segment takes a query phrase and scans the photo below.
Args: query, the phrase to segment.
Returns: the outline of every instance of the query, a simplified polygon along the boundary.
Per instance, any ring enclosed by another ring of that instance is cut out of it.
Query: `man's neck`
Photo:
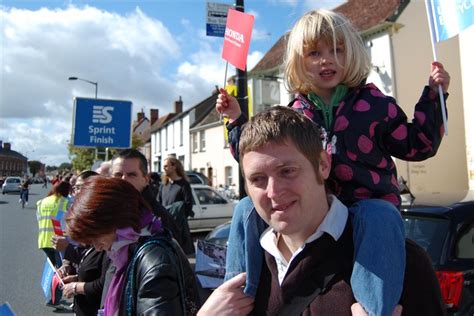
[[[315,233],[318,228],[325,218],[329,211],[330,206],[330,202],[326,199],[327,204],[321,202],[320,209],[314,212],[313,215],[311,224],[309,224],[305,230],[292,234],[285,235],[285,234],[278,233],[278,239],[277,246],[280,251],[287,261],[289,261],[294,253],[305,244],[308,238]]]

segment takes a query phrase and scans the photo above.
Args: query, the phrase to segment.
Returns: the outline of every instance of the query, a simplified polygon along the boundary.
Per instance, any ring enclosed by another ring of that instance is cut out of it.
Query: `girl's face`
[[[315,47],[304,49],[304,66],[308,76],[311,80],[314,92],[325,100],[330,100],[335,87],[341,83],[343,78],[345,63],[345,54],[343,45],[336,45],[336,51],[334,51],[334,47],[332,44],[328,44],[324,41],[320,41]]]

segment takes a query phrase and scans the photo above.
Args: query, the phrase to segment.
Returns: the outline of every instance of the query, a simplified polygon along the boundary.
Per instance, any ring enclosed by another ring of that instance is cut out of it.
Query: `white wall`
[[[238,180],[239,173],[238,164],[232,156],[228,147],[225,147],[224,132],[224,128],[222,124],[207,128],[205,133],[206,135],[206,150],[201,152],[200,147],[197,152],[192,152],[192,165],[191,169],[199,171],[202,168],[208,169],[209,167],[213,167],[213,176],[212,183],[214,187],[225,184],[225,167],[229,166],[232,167],[232,173],[233,181],[234,182],[238,191],[239,185],[239,178]],[[197,146],[200,146],[199,141]]]
[[[472,58],[472,47],[469,52],[460,52],[460,45],[458,36],[436,45],[438,58],[444,65],[451,75],[450,95],[447,101],[449,135],[445,136],[435,157],[421,162],[411,162],[397,161],[397,167],[399,174],[409,181],[410,188],[419,203],[448,203],[461,199],[467,194],[468,184],[466,141],[465,117],[464,112],[465,107],[472,103],[473,94],[471,74],[464,78],[460,71],[472,72],[472,60],[469,68],[459,59],[461,55]],[[402,107],[409,118],[413,118],[413,108],[420,96],[423,86],[427,84],[431,63],[433,58],[424,2],[420,1],[411,1],[397,22],[405,26],[392,36],[394,56],[395,82],[398,104]],[[474,39],[471,34],[470,41]]]

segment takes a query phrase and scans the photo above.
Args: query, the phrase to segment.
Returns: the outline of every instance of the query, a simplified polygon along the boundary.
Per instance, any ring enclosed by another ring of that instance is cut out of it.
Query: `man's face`
[[[248,193],[254,204],[259,215],[276,231],[284,235],[299,237],[305,239],[314,232],[328,211],[328,204],[324,184],[318,183],[314,169],[310,161],[288,140],[285,144],[268,143],[258,150],[249,152],[245,154],[242,161],[246,184]],[[318,170],[323,180],[328,178],[330,167],[326,153],[322,151],[320,165]]]
[[[143,174],[140,168],[140,162],[138,158],[122,159],[124,158],[117,158],[113,161],[112,172],[112,176],[116,178],[120,178],[128,182],[134,186],[141,193],[148,184],[148,179],[147,175]]]

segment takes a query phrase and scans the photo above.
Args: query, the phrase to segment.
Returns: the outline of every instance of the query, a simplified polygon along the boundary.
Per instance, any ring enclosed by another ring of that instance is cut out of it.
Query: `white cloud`
[[[0,113],[2,118],[0,124],[0,140],[11,142],[13,150],[25,152],[34,148],[35,154],[30,156],[35,159],[47,157],[42,160],[53,165],[68,161],[66,141],[70,139],[72,120],[72,96],[93,97],[95,86],[81,81],[67,81],[69,75],[97,82],[99,98],[132,100],[135,110],[159,107],[162,115],[170,111],[174,100],[181,94],[186,107],[195,104],[210,94],[215,84],[223,81],[225,64],[216,50],[212,48],[212,43],[218,43],[223,39],[206,37],[204,32],[188,32],[178,35],[172,33],[162,22],[148,16],[138,8],[126,15],[121,15],[86,6],[81,8],[70,6],[64,9],[42,9],[34,11],[0,7],[0,33],[3,38],[0,57],[1,77]],[[196,50],[185,55],[180,47],[189,42],[195,44]],[[181,64],[177,69],[169,66],[178,62]],[[182,26],[190,23],[186,20],[182,20]]]

